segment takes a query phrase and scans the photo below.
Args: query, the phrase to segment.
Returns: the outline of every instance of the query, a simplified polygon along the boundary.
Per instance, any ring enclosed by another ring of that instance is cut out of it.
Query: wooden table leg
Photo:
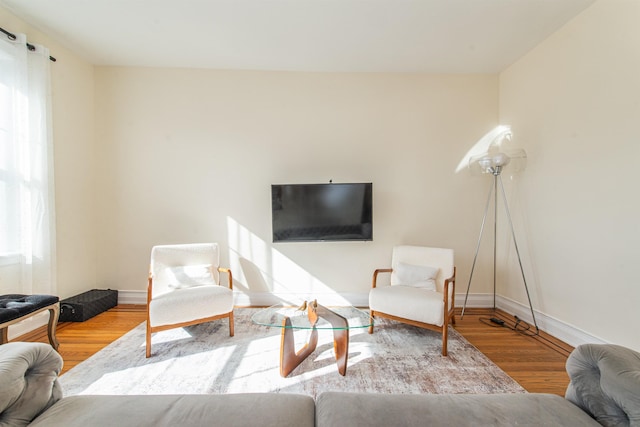
[[[283,321],[281,336],[280,369],[280,374],[282,377],[286,377],[316,349],[318,338],[318,333],[317,328],[313,327],[309,340],[297,353],[295,350],[295,346],[293,330],[290,319],[287,316]]]
[[[286,377],[316,349],[318,338],[318,332],[315,326],[319,317],[323,318],[330,322],[333,328],[334,342],[334,350],[338,371],[342,376],[346,375],[348,352],[349,337],[348,322],[346,318],[320,305],[315,301],[306,305],[310,322],[312,326],[311,335],[308,342],[297,353],[295,350],[295,345],[291,321],[288,317],[284,317],[281,336],[280,369],[280,373],[282,377]]]
[[[321,305],[317,305],[316,309],[318,316],[323,318],[330,322],[333,328],[334,342],[334,350],[339,373],[344,376],[346,373],[348,354],[349,334],[347,319]]]
[[[8,343],[8,327],[14,324],[16,324],[24,320],[29,317],[34,316],[46,310],[49,310],[49,319],[47,329],[48,339],[51,346],[57,351],[59,347],[59,343],[56,334],[56,330],[59,318],[60,308],[59,301],[58,303],[43,307],[37,310],[22,316],[3,323],[0,329],[0,344]]]
[[[56,334],[56,330],[59,318],[60,307],[60,303],[57,303],[48,307],[49,315],[49,320],[47,330],[49,342],[52,347],[57,351],[59,347],[59,343]]]

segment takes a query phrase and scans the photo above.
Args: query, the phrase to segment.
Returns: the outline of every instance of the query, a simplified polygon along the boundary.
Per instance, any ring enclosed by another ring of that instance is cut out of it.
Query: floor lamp
[[[481,156],[470,161],[470,167],[477,169],[479,168],[482,173],[492,174],[493,180],[490,187],[474,258],[461,316],[463,318],[465,310],[482,237],[486,222],[488,212],[493,197],[494,220],[493,271],[493,308],[496,309],[496,265],[497,237],[498,189],[500,189],[506,214],[510,228],[529,305],[537,335],[539,331],[532,305],[519,251],[512,221],[501,176],[503,169],[509,164],[512,159],[517,159],[522,160],[526,158],[525,150],[518,150],[510,156],[503,152],[498,152]]]

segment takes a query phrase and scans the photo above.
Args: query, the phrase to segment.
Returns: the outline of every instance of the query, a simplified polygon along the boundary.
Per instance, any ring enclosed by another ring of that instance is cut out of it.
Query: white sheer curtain
[[[0,274],[0,293],[56,294],[54,193],[53,188],[53,153],[51,125],[49,52],[46,48],[36,45],[34,51],[27,50],[25,34],[16,34],[16,41],[0,36],[0,269],[5,274]]]

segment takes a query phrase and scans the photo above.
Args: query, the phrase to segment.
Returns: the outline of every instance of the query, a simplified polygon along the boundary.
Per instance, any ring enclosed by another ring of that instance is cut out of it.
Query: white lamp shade
[[[526,165],[526,154],[524,150],[518,149],[507,152],[499,151],[501,152],[486,153],[473,157],[469,161],[469,168],[472,174],[500,173],[509,165],[509,172],[517,172],[523,170]]]

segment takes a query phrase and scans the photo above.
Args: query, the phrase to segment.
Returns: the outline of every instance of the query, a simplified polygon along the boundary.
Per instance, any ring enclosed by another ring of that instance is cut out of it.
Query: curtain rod
[[[16,35],[7,31],[1,27],[0,28],[0,32],[4,33],[11,41],[16,40]],[[29,43],[26,43],[27,49],[30,51],[35,51],[35,46]],[[53,62],[57,62],[56,58],[49,56],[49,59]]]

